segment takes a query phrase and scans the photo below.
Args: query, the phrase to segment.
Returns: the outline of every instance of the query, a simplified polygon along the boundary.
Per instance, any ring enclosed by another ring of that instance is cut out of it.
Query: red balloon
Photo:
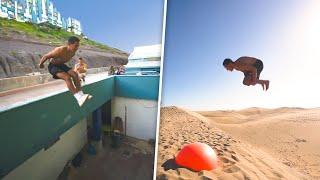
[[[185,167],[191,169],[195,171],[207,170],[211,170],[217,168],[218,164],[218,160],[217,156],[215,152],[209,145],[203,143],[195,142],[197,143],[193,143],[183,146],[183,147],[177,155],[175,159],[176,164],[181,165],[179,166]]]

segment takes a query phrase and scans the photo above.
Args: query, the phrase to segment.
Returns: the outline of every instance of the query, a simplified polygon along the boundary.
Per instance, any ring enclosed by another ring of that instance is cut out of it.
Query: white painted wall
[[[140,99],[136,99],[120,97],[114,97],[112,100],[112,120],[117,116],[121,117],[123,121],[123,124],[125,124],[125,106],[127,106],[127,136],[135,137],[135,138],[147,140],[156,138],[157,111],[158,109],[157,105],[158,105],[157,101],[148,100]]]
[[[3,180],[17,180],[21,179],[30,180],[55,180],[59,175],[62,171],[67,162],[73,158],[84,146],[87,142],[87,119],[82,120],[62,135],[60,136],[60,140],[56,142],[53,146],[46,150],[43,149],[27,160],[22,164],[5,176]]]

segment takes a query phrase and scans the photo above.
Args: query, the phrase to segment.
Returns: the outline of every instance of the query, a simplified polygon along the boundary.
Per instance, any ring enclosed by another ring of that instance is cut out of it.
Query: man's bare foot
[[[271,81],[267,80],[266,81],[265,86],[266,84],[266,90],[268,90],[269,86],[269,82]]]
[[[264,91],[265,89],[264,84],[262,83],[261,85],[263,89]]]
[[[88,100],[92,98],[93,96],[89,94],[88,95]]]

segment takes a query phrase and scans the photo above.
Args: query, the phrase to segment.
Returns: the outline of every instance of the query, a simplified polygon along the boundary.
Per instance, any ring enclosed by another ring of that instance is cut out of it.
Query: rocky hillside
[[[36,72],[47,73],[47,68],[39,69],[38,65],[41,57],[56,46],[64,45],[68,37],[74,34],[65,31],[48,25],[37,25],[26,23],[22,23],[10,20],[0,18],[0,78],[5,78],[10,77],[21,76]],[[122,51],[94,41],[79,36],[81,43],[79,50],[75,56],[69,64],[71,66],[75,64],[75,60],[79,57],[83,58],[87,61],[89,68],[94,68],[115,65],[125,65],[128,61],[128,53]]]

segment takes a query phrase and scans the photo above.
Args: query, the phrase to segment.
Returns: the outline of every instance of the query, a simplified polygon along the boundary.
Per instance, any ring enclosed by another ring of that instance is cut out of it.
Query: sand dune
[[[159,139],[157,169],[157,179],[222,179],[222,180],[237,179],[310,179],[310,177],[299,172],[295,169],[284,164],[266,152],[257,148],[249,143],[239,140],[228,133],[217,128],[216,124],[220,124],[210,118],[223,117],[224,111],[219,111],[214,114],[205,114],[211,117],[207,118],[197,113],[185,110],[175,107],[163,107],[161,111]],[[217,153],[219,157],[219,166],[216,170],[195,172],[185,168],[177,166],[174,162],[174,157],[183,145],[189,143],[202,142],[211,146]],[[247,120],[243,114],[232,112],[224,112],[231,116],[241,117],[244,124]],[[237,118],[233,118],[234,122]]]
[[[198,112],[211,120],[210,124],[227,132],[236,138],[266,152],[276,159],[277,161],[289,166],[310,177],[316,179],[320,179],[320,108],[313,109],[293,108],[263,109],[259,108],[251,108],[238,111],[226,111],[221,114],[221,111],[203,112]]]

